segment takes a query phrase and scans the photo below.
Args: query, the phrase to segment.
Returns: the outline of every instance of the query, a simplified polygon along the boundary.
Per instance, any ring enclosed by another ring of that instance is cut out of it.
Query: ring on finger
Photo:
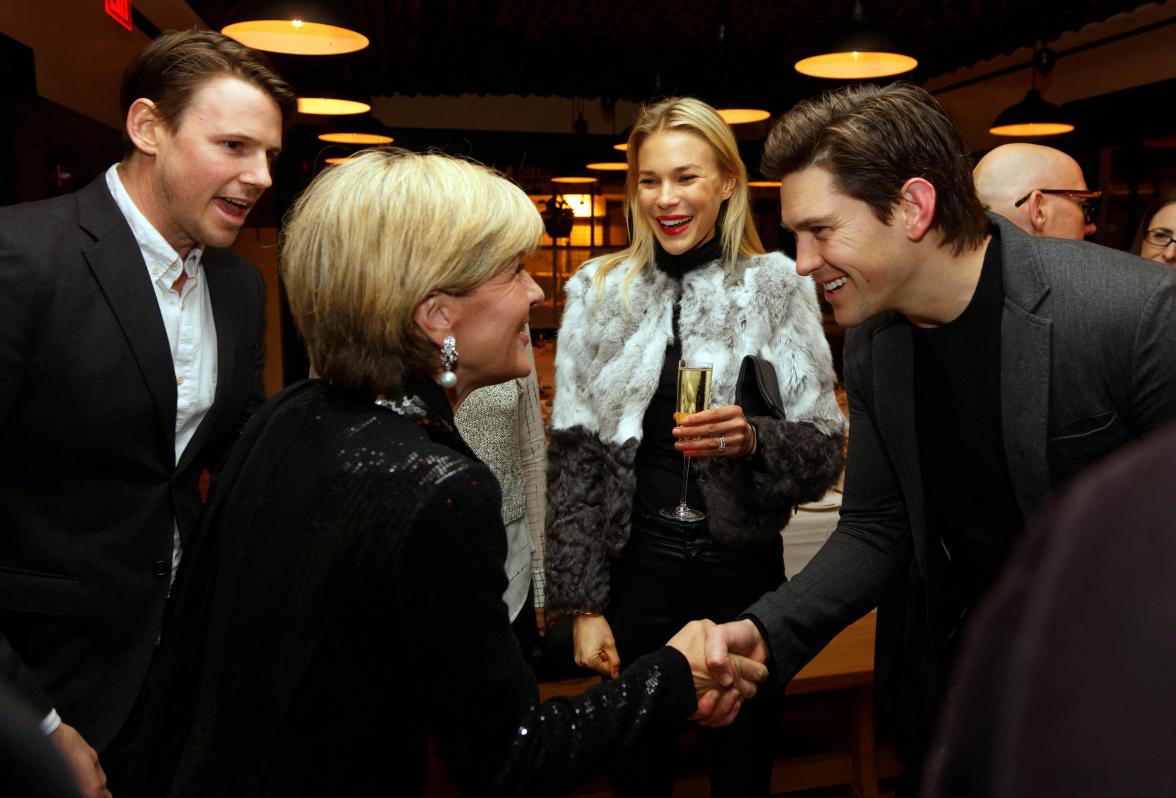
[[[718,452],[725,452],[726,448],[726,443],[724,435],[720,435],[718,439]]]

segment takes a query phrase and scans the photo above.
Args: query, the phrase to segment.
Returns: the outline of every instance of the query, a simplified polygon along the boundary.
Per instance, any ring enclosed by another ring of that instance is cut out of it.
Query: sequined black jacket
[[[665,648],[625,672],[620,679],[579,696],[538,703],[536,684],[516,643],[503,602],[505,542],[497,483],[456,434],[448,402],[431,381],[377,406],[370,394],[333,388],[315,380],[292,387],[263,407],[215,480],[198,550],[188,552],[146,697],[146,727],[131,774],[131,795],[218,796],[422,795],[426,787],[426,740],[432,736],[453,784],[473,795],[545,795],[603,768],[607,758],[651,726],[680,722],[696,707],[689,667],[679,652]]]

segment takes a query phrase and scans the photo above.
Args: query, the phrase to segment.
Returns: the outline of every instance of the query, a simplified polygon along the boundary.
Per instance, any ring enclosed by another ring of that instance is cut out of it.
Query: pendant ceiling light
[[[395,141],[385,126],[369,114],[365,115],[350,115],[339,119],[333,120],[323,127],[317,137],[321,141],[333,143],[372,146],[391,144]]]
[[[720,117],[729,125],[745,124],[763,121],[770,117],[770,112],[766,110],[753,108],[722,108],[716,110]]]
[[[230,13],[221,32],[249,47],[265,51],[297,55],[335,55],[358,51],[368,46],[370,40],[361,33],[344,17],[339,8],[342,4],[321,0],[243,0]]]
[[[586,164],[587,169],[595,171],[625,171],[629,168],[627,162],[621,161],[617,162],[611,161],[595,162]]]
[[[599,182],[596,177],[576,175],[564,175],[551,178],[551,182],[557,184],[578,184],[585,185]]]
[[[287,73],[287,78],[295,88],[298,113],[335,116],[361,114],[371,110],[370,97],[357,88],[358,82],[346,64],[336,62],[332,68],[325,68],[320,64],[302,67]]]
[[[624,141],[613,145],[613,149],[623,152],[626,152],[628,149],[628,141]]]
[[[297,101],[297,109],[299,113],[315,115],[338,115],[361,114],[370,111],[371,107],[368,103],[361,101],[339,97],[313,96],[298,96]]]
[[[1031,86],[1024,99],[999,113],[989,130],[992,135],[1011,137],[1039,137],[1059,135],[1073,131],[1074,126],[1059,107],[1045,100],[1035,84],[1037,74],[1048,75],[1056,62],[1056,55],[1049,47],[1042,46],[1035,50],[1031,66]]]
[[[846,30],[826,52],[803,59],[795,63],[794,68],[800,73],[815,77],[846,80],[860,80],[893,76],[913,70],[919,63],[915,58],[902,52],[893,35],[886,29],[865,18],[860,0],[856,0],[852,17]]]

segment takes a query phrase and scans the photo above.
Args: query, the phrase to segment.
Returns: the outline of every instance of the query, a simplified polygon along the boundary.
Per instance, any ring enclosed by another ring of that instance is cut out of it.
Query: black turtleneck
[[[656,516],[659,509],[676,506],[681,496],[683,455],[673,447],[677,439],[670,433],[674,426],[673,414],[676,408],[678,366],[681,359],[681,337],[678,330],[679,307],[676,300],[673,311],[674,338],[667,347],[657,388],[643,416],[643,436],[637,452],[635,465],[636,487],[634,498],[635,515]],[[688,273],[722,258],[722,243],[718,234],[699,246],[678,255],[668,253],[655,241],[655,265],[658,270],[678,280]],[[703,498],[697,487],[695,469],[691,468],[687,502],[692,509],[705,510]]]

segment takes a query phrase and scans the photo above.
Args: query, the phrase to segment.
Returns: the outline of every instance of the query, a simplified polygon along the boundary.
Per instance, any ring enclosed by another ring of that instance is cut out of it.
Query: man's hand
[[[731,677],[727,685],[721,685],[706,663],[706,644],[708,632],[716,626],[708,620],[690,622],[667,643],[682,652],[690,664],[698,702],[698,708],[693,716],[711,726],[723,726],[734,720],[744,700],[750,699],[756,692],[756,684],[766,680],[768,673],[766,666],[734,652],[728,657],[726,673]]]
[[[72,726],[62,722],[50,737],[64,757],[84,798],[111,798],[111,794],[106,787],[106,777],[95,751]]]
[[[692,717],[703,726],[723,726],[729,724],[738,712],[740,702],[732,694],[739,683],[748,677],[748,667],[762,668],[763,677],[754,680],[762,683],[767,677],[767,647],[755,624],[748,619],[720,625],[710,625],[707,630],[706,644],[706,668],[724,691],[707,702],[700,700],[698,709]]]
[[[720,625],[712,625],[708,631],[706,642],[706,664],[722,686],[730,686],[737,676],[734,671],[732,654],[737,654],[766,665],[768,649],[757,627],[749,618]]]
[[[596,671],[604,675],[615,679],[619,674],[620,662],[610,624],[602,615],[592,614],[577,614],[573,621],[573,645],[576,664]]]

